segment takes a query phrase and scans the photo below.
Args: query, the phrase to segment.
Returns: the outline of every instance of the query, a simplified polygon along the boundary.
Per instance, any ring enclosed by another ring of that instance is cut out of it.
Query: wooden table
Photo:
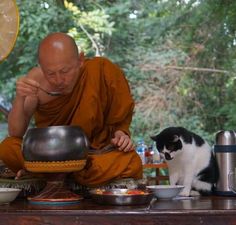
[[[51,225],[55,224],[60,225],[146,225],[178,225],[224,225],[228,224],[232,225],[236,224],[236,197],[223,197],[214,196],[210,197],[203,197],[191,199],[179,200],[153,200],[150,205],[134,206],[109,206],[99,205],[88,199],[83,200],[78,205],[64,206],[49,206],[31,205],[25,200],[17,200],[9,205],[0,205],[0,224],[9,225]]]
[[[166,163],[160,163],[156,164],[145,164],[143,165],[143,169],[155,169],[155,174],[156,172],[155,178],[154,176],[155,182],[156,184],[160,184],[162,180],[163,181],[167,181],[169,180],[169,176],[162,175],[160,169],[167,169],[168,167]],[[150,179],[150,177],[147,178]]]

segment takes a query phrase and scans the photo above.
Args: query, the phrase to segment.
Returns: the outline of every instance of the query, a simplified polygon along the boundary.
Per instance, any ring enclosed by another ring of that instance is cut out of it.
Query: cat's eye
[[[174,151],[175,150],[175,146],[173,145],[168,145],[166,148],[171,151]]]

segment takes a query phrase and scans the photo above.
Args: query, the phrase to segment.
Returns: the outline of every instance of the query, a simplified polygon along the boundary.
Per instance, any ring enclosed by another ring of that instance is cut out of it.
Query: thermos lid
[[[231,130],[227,131],[221,130],[216,133],[216,145],[236,145],[236,135],[235,131]]]

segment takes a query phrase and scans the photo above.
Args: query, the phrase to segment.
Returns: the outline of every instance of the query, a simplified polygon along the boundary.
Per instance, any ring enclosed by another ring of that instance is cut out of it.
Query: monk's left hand
[[[134,149],[134,145],[132,141],[129,136],[122,131],[121,130],[117,130],[114,134],[114,138],[111,139],[111,143],[115,146],[121,151],[127,152],[135,150]]]

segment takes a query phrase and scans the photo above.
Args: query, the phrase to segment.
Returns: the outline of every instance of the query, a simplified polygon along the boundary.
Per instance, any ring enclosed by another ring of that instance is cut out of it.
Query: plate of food
[[[154,195],[150,192],[146,190],[136,189],[122,189],[117,188],[113,189],[94,189],[90,191],[91,196],[94,201],[100,204],[111,205],[139,205],[146,204],[150,202],[153,196]]]

